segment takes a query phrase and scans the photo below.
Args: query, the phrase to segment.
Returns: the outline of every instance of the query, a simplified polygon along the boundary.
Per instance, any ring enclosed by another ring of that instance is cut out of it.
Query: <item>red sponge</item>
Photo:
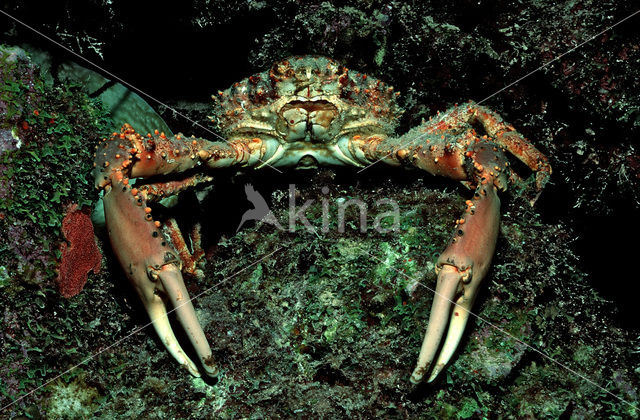
[[[60,293],[67,298],[74,296],[81,292],[87,280],[88,272],[92,270],[96,275],[100,270],[102,257],[95,240],[93,228],[88,209],[78,210],[76,204],[69,206],[62,223],[62,231],[69,244],[63,242],[60,247],[62,254],[57,281]]]

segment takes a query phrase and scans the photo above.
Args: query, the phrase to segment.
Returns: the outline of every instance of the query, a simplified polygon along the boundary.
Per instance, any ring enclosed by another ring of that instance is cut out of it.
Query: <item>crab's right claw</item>
[[[144,304],[148,314],[159,337],[169,352],[179,364],[186,368],[193,376],[197,377],[201,376],[195,364],[185,353],[178,342],[171,327],[167,314],[165,303],[159,296],[155,296],[153,300]]]
[[[181,263],[177,253],[165,239],[158,225],[151,220],[144,196],[140,192],[136,195],[130,186],[114,178],[111,185],[105,187],[104,204],[106,222],[113,249],[128,277],[136,289],[162,342],[173,357],[193,375],[199,378],[200,374],[194,363],[186,354],[175,337],[167,316],[166,300],[171,303],[178,319],[201,362],[206,374],[216,377],[218,370],[213,360],[211,348],[199,323],[184,283],[180,269]]]
[[[471,206],[473,211],[468,213],[463,224],[459,224],[453,241],[438,259],[438,279],[429,322],[416,367],[411,377],[411,382],[418,383],[422,381],[425,374],[431,371],[428,382],[433,381],[451,359],[461,339],[480,285],[488,270],[495,248],[498,233],[500,201],[492,184],[485,184],[478,187]],[[446,331],[447,333],[444,345],[440,345]]]
[[[173,332],[167,316],[166,306],[160,295],[164,295],[171,303],[179,321],[196,352],[207,375],[213,377],[217,376],[218,370],[214,362],[211,350],[207,340],[196,316],[194,308],[185,286],[179,267],[175,263],[164,264],[160,269],[150,269],[150,277],[158,282],[153,296],[146,296],[143,301],[157,333],[165,346],[175,359],[187,369],[192,375],[199,377],[200,375],[195,365],[183,351]]]

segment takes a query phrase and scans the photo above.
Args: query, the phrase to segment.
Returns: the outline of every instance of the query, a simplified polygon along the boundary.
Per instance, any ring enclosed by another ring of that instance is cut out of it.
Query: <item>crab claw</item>
[[[143,301],[156,330],[165,346],[178,362],[184,366],[196,377],[200,376],[194,364],[182,350],[168,322],[166,308],[163,301],[158,295],[163,292],[172,304],[179,322],[185,331],[193,347],[200,358],[203,367],[209,376],[216,376],[218,372],[213,360],[211,349],[197,318],[183,280],[179,266],[173,263],[164,264],[159,270],[150,269],[150,277],[158,282],[157,288],[152,299]],[[155,303],[159,300],[160,304]]]
[[[164,302],[160,297],[156,296],[152,301],[145,301],[145,307],[149,316],[158,335],[169,352],[180,365],[184,366],[194,377],[200,377],[200,374],[194,362],[188,357],[179,344],[174,334],[168,319],[166,306]]]
[[[429,322],[416,367],[410,379],[413,383],[421,382],[425,374],[431,370],[428,382],[433,381],[451,359],[461,339],[480,285],[488,270],[495,248],[498,232],[500,202],[494,186],[488,183],[477,188],[472,202],[469,206],[466,218],[459,220],[452,242],[440,257],[437,264],[438,276],[436,289]],[[447,335],[441,347],[441,341],[446,331]]]
[[[177,340],[167,317],[166,301],[170,301],[177,314],[178,321],[184,329],[200,360],[206,374],[215,376],[217,371],[209,344],[199,323],[184,283],[180,268],[181,262],[176,251],[165,239],[158,225],[151,220],[149,208],[145,206],[144,197],[125,183],[115,180],[112,185],[105,188],[104,202],[105,216],[111,242],[114,250],[129,279],[136,289],[162,342],[175,359],[193,375],[199,378],[200,374],[194,363],[186,354]]]
[[[456,267],[451,265],[444,265],[438,275],[437,286],[428,326],[423,343],[416,368],[410,380],[414,383],[420,382],[437,354],[437,358],[427,382],[432,382],[449,362],[461,339],[469,316],[469,312],[475,299],[477,288],[465,287],[466,273],[460,273]],[[446,339],[440,349],[440,342],[446,330]]]

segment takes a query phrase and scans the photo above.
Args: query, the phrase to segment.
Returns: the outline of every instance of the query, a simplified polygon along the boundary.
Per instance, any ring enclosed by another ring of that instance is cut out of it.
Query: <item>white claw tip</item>
[[[414,384],[418,384],[422,382],[423,377],[426,370],[423,368],[416,368],[412,374],[410,378],[410,382]]]
[[[200,378],[201,376],[201,375],[195,366],[183,365],[189,372],[193,377]]]
[[[209,377],[214,378],[218,376],[220,372],[217,366],[209,367],[211,366],[204,366],[205,370],[205,371]]]
[[[426,381],[429,383],[433,382],[436,378],[444,369],[448,361],[443,363],[439,363],[435,365],[431,374],[428,380]]]

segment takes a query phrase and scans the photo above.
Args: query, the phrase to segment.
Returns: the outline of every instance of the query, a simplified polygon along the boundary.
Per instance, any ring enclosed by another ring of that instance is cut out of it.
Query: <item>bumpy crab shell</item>
[[[362,121],[368,121],[377,132],[390,135],[394,132],[403,110],[398,106],[394,89],[383,82],[367,75],[351,71],[333,60],[320,56],[302,56],[287,59],[277,62],[268,70],[251,76],[212,96],[214,103],[213,114],[210,118],[217,126],[226,138],[231,136],[250,132],[256,135],[263,133],[278,137],[284,135],[288,129],[282,125],[287,122],[286,111],[296,106],[296,97],[302,102],[312,98],[319,105],[336,108],[334,114],[341,120],[331,126],[347,130],[352,125],[362,132]],[[327,133],[327,138],[335,138],[338,133]]]

